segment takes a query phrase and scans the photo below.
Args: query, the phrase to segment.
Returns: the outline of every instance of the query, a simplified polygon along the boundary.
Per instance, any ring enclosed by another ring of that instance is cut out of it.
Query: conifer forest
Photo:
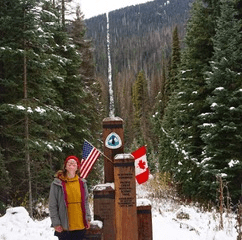
[[[193,200],[203,203],[211,202],[215,204],[218,198],[218,180],[222,179],[227,188],[226,194],[235,204],[242,196],[242,0],[157,0],[150,2],[109,12],[110,55],[111,59],[115,115],[124,119],[125,152],[131,152],[143,145],[147,145],[149,166],[151,173],[166,174],[168,183],[175,186],[180,195],[189,200]],[[26,206],[32,217],[34,213],[34,205],[43,199],[48,199],[50,184],[56,171],[60,169],[66,156],[75,155],[81,158],[83,142],[86,139],[102,151],[102,120],[109,115],[108,63],[107,42],[107,16],[104,14],[85,20],[81,8],[77,7],[73,21],[68,19],[65,4],[72,0],[0,0],[0,207],[0,215],[9,206]],[[90,186],[103,181],[103,161],[102,156],[88,177],[88,182]]]

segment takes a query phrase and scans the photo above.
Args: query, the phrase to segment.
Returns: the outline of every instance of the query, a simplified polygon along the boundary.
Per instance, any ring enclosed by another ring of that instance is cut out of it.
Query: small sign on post
[[[127,239],[138,240],[138,227],[137,220],[136,197],[136,187],[135,176],[134,159],[131,154],[117,154],[114,159],[114,169],[115,191],[115,209],[116,231],[116,240],[125,240]]]
[[[123,121],[121,118],[117,117],[108,117],[103,120],[103,133],[104,151],[104,155],[107,157],[104,157],[104,182],[106,183],[110,183],[114,182],[114,175],[113,160],[115,155],[118,154],[123,153],[124,149],[124,143]]]

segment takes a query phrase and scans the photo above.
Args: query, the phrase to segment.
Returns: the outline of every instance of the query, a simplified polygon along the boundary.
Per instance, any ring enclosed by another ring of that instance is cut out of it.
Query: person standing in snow
[[[86,180],[79,178],[80,170],[80,163],[79,159],[75,156],[70,156],[65,159],[64,168],[56,173],[55,178],[51,185],[49,199],[49,209],[51,221],[55,231],[54,235],[56,236],[61,240],[82,240],[85,234],[85,230],[90,228],[90,224],[91,218],[89,206],[88,201],[88,192],[87,187]]]

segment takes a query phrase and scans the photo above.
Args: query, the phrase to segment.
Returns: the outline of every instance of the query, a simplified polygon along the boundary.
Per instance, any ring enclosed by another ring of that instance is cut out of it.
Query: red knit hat
[[[76,161],[77,163],[78,170],[81,166],[80,161],[81,160],[77,159],[79,158],[73,155],[70,155],[72,156],[68,156],[65,160],[64,165],[66,168],[66,165],[68,161],[68,160],[72,159]]]

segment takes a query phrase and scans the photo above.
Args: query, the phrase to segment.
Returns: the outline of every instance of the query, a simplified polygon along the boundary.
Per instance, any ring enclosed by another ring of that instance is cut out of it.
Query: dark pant
[[[55,231],[55,234],[53,234],[59,238],[59,240],[80,240],[84,239],[85,233],[86,230],[77,230],[75,231],[64,231],[60,233]]]

